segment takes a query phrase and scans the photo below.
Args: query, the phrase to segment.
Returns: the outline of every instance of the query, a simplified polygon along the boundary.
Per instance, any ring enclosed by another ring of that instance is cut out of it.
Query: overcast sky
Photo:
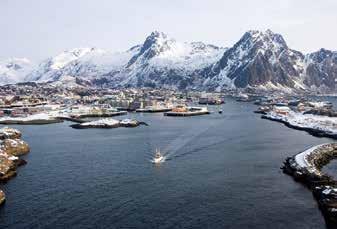
[[[290,47],[297,50],[305,52],[315,51],[322,47],[333,50],[337,50],[337,0],[331,0],[318,1],[314,0],[179,0],[41,0],[0,0],[0,58],[17,57],[25,57],[37,61],[52,55],[58,54],[64,50],[79,47],[95,47],[107,49],[113,51],[121,51],[143,42],[146,36],[153,30],[159,30],[180,41],[202,41],[225,47],[231,46],[242,36],[245,31],[252,29],[265,30],[269,28],[273,31],[282,34]]]

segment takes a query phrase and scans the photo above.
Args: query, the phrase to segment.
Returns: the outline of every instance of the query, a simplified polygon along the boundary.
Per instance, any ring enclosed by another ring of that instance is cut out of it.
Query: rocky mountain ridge
[[[23,81],[46,82],[62,82],[65,78],[67,82],[72,78],[87,82],[94,86],[105,87],[142,87],[188,89],[219,91],[226,89],[245,88],[253,88],[263,90],[309,91],[330,92],[337,92],[337,52],[323,49],[313,53],[307,54],[291,49],[281,35],[268,30],[263,32],[252,30],[247,32],[231,48],[224,48],[200,42],[179,42],[165,34],[157,31],[151,33],[142,44],[133,47],[123,52],[115,53],[95,48],[80,48],[66,51],[54,57],[48,58],[30,71],[22,71],[27,74],[15,76],[16,70],[11,70],[11,74],[7,74],[4,70],[0,71],[0,84],[15,83]],[[0,62],[0,70],[4,68],[4,63]]]

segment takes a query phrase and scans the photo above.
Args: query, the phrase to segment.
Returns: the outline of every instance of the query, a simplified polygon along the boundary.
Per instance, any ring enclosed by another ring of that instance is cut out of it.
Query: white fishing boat
[[[156,149],[155,155],[152,161],[152,162],[156,164],[163,163],[165,161],[166,157],[163,155],[162,154],[160,151],[161,150]]]

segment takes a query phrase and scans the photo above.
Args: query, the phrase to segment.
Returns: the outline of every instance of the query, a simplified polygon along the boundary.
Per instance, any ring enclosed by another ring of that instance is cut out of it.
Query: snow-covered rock
[[[111,118],[106,118],[102,119],[96,120],[71,125],[72,128],[78,129],[97,128],[108,128],[127,127],[136,127],[140,125],[147,125],[146,123],[137,121],[137,120],[132,119],[128,119],[118,120]]]
[[[118,127],[120,123],[120,121],[115,119],[109,118],[105,118],[107,119],[101,119],[93,121],[81,123],[80,125],[83,126],[94,126],[98,127],[107,126],[114,127]]]
[[[9,139],[16,139],[20,138],[22,134],[21,133],[19,130],[7,127],[4,127],[0,129],[0,140]]]
[[[24,141],[20,139],[4,139],[2,143],[2,149],[10,155],[16,156],[20,156],[26,154],[30,151],[29,145]],[[9,160],[12,160],[14,158],[9,158]]]
[[[129,118],[125,119],[124,119],[120,121],[120,125],[124,127],[135,127],[139,125],[139,122],[137,120],[133,119],[127,119]]]

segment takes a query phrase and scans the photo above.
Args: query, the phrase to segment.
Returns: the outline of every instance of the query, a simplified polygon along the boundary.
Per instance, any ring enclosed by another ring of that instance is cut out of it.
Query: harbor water
[[[13,126],[23,132],[23,139],[31,145],[31,153],[24,157],[29,163],[18,170],[18,176],[0,187],[7,194],[7,202],[0,210],[0,228],[159,228],[313,228],[325,228],[323,218],[310,191],[287,175],[283,174],[280,168],[285,158],[316,144],[333,141],[325,138],[316,138],[304,132],[288,128],[279,123],[260,119],[260,115],[252,113],[257,107],[250,103],[240,103],[228,98],[222,106],[223,113],[218,115],[217,106],[208,107],[215,112],[209,115],[189,117],[167,117],[160,113],[135,113],[116,118],[133,117],[150,125],[133,128],[101,129],[90,129],[80,130],[69,128],[70,122],[37,126]],[[150,162],[157,147],[168,156],[166,162],[156,166]]]

